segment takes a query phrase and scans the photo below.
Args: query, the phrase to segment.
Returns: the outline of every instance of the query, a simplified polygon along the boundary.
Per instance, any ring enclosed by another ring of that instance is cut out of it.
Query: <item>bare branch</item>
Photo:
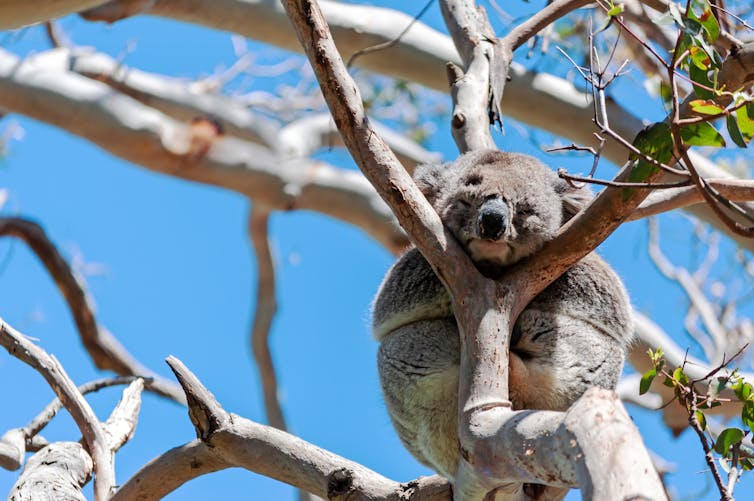
[[[275,268],[268,240],[268,226],[269,212],[265,209],[253,204],[249,218],[249,232],[256,257],[257,271],[256,305],[254,311],[253,325],[251,335],[251,347],[261,379],[267,420],[270,425],[281,430],[287,429],[278,397],[278,385],[269,345],[270,329],[277,309],[275,281]]]
[[[321,12],[316,3],[285,1],[284,6],[293,24],[302,47],[306,50],[336,124],[350,153],[366,177],[392,209],[401,224],[441,278],[449,280],[458,275],[459,269],[476,271],[466,254],[446,231],[439,218],[390,150],[372,128],[365,114],[359,91],[345,67],[335,46]],[[446,264],[455,261],[453,268]]]
[[[25,426],[22,429],[27,441],[42,431],[47,424],[52,420],[63,405],[58,397],[49,404],[34,418]],[[123,385],[130,384],[139,377],[134,376],[126,376],[128,377],[107,378],[100,379],[83,384],[76,389],[83,395],[105,388],[117,385]]]
[[[142,13],[154,5],[155,0],[120,0],[106,3],[82,13],[82,16],[86,18],[105,20],[110,23]]]
[[[0,318],[0,344],[12,355],[28,364],[40,373],[55,392],[73,418],[82,433],[85,442],[94,462],[95,480],[94,490],[96,501],[104,501],[108,500],[115,484],[114,470],[111,451],[108,446],[107,437],[97,417],[57,360],[43,350],[32,343],[2,320]]]
[[[22,467],[26,450],[26,435],[22,429],[12,429],[5,433],[0,439],[0,467],[12,471]]]
[[[27,25],[49,20],[55,18],[103,4],[107,0],[74,0],[63,2],[55,0],[40,0],[32,3],[21,0],[5,0],[0,5],[0,30],[5,30],[17,28]]]
[[[151,379],[148,385],[150,390],[183,404],[183,395],[175,384],[156,374],[140,364],[118,341],[109,331],[97,322],[91,300],[83,284],[83,280],[71,267],[45,233],[42,227],[35,222],[22,218],[8,217],[0,219],[0,236],[11,236],[23,240],[38,257],[54,280],[66,300],[79,332],[82,342],[98,368],[112,371],[122,376],[144,376]]]
[[[30,501],[41,499],[85,500],[81,490],[91,477],[94,465],[90,456],[80,443],[68,442],[57,442],[45,446],[30,459],[10,492],[9,499],[17,501]],[[141,379],[133,379],[130,385],[124,391],[121,399],[103,427],[105,437],[108,441],[107,447],[111,453],[115,453],[132,435],[134,431],[141,402],[140,396],[145,382]],[[95,489],[96,499],[100,499],[97,494]]]
[[[279,127],[275,122],[258,113],[252,111],[237,100],[212,92],[208,92],[198,86],[184,80],[146,72],[126,66],[104,54],[83,48],[70,51],[59,52],[53,51],[35,57],[40,57],[40,64],[45,64],[43,58],[50,57],[50,69],[61,64],[57,61],[64,61],[71,70],[82,75],[104,82],[120,92],[164,113],[177,120],[187,122],[199,116],[211,117],[219,122],[226,133],[250,141],[274,148]]]
[[[299,160],[285,161],[266,148],[231,137],[211,137],[199,144],[189,124],[178,122],[117,92],[108,86],[64,69],[50,68],[48,64],[40,65],[32,57],[22,61],[0,48],[0,107],[29,116],[60,127],[89,140],[115,155],[158,172],[226,188],[242,193],[272,209],[311,209],[327,214],[360,227],[392,251],[397,253],[409,243],[389,210],[379,199],[370,184],[357,173],[334,168],[322,162]],[[80,119],[71,122],[70,115],[75,113]]]
[[[307,157],[318,149],[324,147],[343,146],[343,141],[330,114],[324,113],[305,117],[289,124],[282,128],[279,135],[279,147],[284,154],[297,158]],[[441,160],[440,154],[428,151],[415,142],[389,128],[377,121],[370,119],[370,123],[395,153],[399,161],[412,173],[416,165],[426,163],[435,163]]]
[[[89,481],[93,467],[92,459],[82,445],[77,442],[57,442],[47,446],[30,458],[21,474],[12,488],[8,497],[8,501],[33,501],[43,499],[64,499],[68,501],[86,501],[86,497],[82,494],[81,489]]]
[[[588,0],[554,0],[545,7],[537,12],[529,19],[515,26],[501,41],[502,45],[508,47],[511,53],[549,25],[572,11],[584,6],[591,2]]]
[[[460,0],[441,0],[440,7],[446,24],[463,61],[463,69],[450,62],[447,67],[448,77],[454,106],[451,124],[451,130],[457,146],[462,153],[474,150],[495,149],[495,144],[490,131],[490,123],[501,122],[500,103],[508,74],[512,53],[509,48],[501,45],[489,23],[484,9],[476,6],[471,2]]]
[[[704,197],[695,186],[690,186],[659,191],[649,195],[641,205],[629,216],[628,220],[636,220],[680,208],[703,203]],[[707,183],[723,196],[732,201],[754,201],[754,180],[744,180],[720,178],[707,179]]]
[[[108,439],[108,446],[113,453],[122,447],[133,435],[138,421],[138,417],[141,406],[141,396],[144,385],[144,379],[138,378],[133,381],[124,390],[121,398],[103,426],[106,435]]]
[[[410,494],[412,500],[451,500],[451,491],[447,481],[438,477],[423,478],[404,484],[392,481],[358,464],[319,448],[285,432],[255,423],[239,416],[227,413],[204,386],[180,361],[171,357],[168,362],[186,390],[190,415],[200,439],[169,451],[151,461],[124,484],[110,500],[117,501],[130,499],[157,500],[193,478],[228,467],[240,467],[284,482],[328,499],[370,500],[400,501]]]
[[[682,287],[695,311],[699,314],[708,334],[713,343],[713,354],[709,361],[713,365],[721,363],[725,358],[725,352],[729,349],[727,333],[724,327],[718,319],[713,307],[702,290],[699,284],[685,268],[674,266],[662,252],[659,242],[659,233],[656,220],[649,220],[649,254],[656,266],[665,277],[676,282]]]

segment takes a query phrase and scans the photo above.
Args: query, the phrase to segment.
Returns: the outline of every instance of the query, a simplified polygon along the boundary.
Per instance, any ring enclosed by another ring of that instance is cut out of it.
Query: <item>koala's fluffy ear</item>
[[[413,177],[416,184],[430,203],[434,205],[440,195],[442,189],[447,183],[451,175],[451,170],[447,164],[424,164],[418,166],[414,172]]]
[[[588,187],[577,188],[561,178],[557,178],[555,189],[557,193],[561,196],[563,209],[563,223],[567,222],[586,206],[593,198],[593,194]]]

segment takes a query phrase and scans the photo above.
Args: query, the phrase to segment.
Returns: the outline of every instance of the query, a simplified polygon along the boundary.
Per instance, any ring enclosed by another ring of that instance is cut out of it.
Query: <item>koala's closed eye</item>
[[[533,207],[527,204],[521,204],[516,207],[516,213],[523,216],[530,216],[535,215],[535,211]]]

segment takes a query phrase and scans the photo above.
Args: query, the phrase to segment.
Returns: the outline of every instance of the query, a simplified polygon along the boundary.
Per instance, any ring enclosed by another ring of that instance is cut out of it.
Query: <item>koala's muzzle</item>
[[[501,198],[494,198],[484,202],[480,209],[478,221],[479,234],[481,238],[492,240],[498,240],[504,233],[508,225],[509,219],[509,211],[507,206]]]

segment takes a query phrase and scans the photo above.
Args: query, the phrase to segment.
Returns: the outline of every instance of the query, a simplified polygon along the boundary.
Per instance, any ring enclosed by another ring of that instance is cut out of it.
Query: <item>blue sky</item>
[[[14,120],[25,132],[0,162],[0,189],[9,189],[10,197],[2,209],[5,215],[18,214],[38,220],[67,257],[83,259],[95,272],[86,277],[100,319],[142,363],[171,378],[163,359],[172,353],[186,363],[229,411],[263,422],[262,396],[247,344],[256,275],[245,228],[249,202],[235,193],[158,175],[114,157],[68,133],[12,114],[0,122],[0,132]],[[429,472],[404,451],[393,431],[382,402],[376,376],[375,350],[369,329],[369,303],[393,257],[362,232],[316,213],[292,212],[272,216],[271,236],[278,265],[279,312],[273,328],[272,349],[279,372],[283,405],[292,432],[303,438],[402,482]],[[211,74],[235,60],[229,34],[147,16],[108,26],[86,23],[72,16],[61,23],[75,41],[117,57],[127,53],[124,63],[144,70],[188,78]],[[21,243],[5,238],[0,241],[0,316],[58,357],[77,384],[100,377],[83,349],[64,301],[36,258]],[[680,323],[687,302],[676,286],[660,277],[646,256],[646,223],[627,223],[599,249],[624,279],[635,307],[648,314],[683,344],[688,342]],[[195,436],[184,408],[146,394],[137,433],[116,457],[117,479],[122,482],[150,458]],[[680,467],[669,480],[683,499],[701,493],[696,499],[717,499],[698,443],[688,431],[676,440],[661,425],[660,414],[629,408],[649,447]],[[0,420],[0,429],[25,425],[52,397],[52,392],[37,374],[3,352],[0,356],[0,389],[6,401]],[[168,499],[221,499],[249,492],[247,499],[294,499],[291,487],[237,468],[199,478],[173,493]],[[497,136],[499,147],[538,155],[552,165],[582,169],[591,159],[544,156],[533,143],[554,141],[548,134],[537,133],[534,140],[519,135],[517,126],[507,125],[505,137]],[[663,244],[681,263],[692,259],[693,250],[685,219],[675,215],[663,218]],[[0,45],[19,54],[48,49],[42,29],[32,28],[13,34],[0,34]],[[43,433],[50,440],[76,440],[79,434],[64,412]],[[457,153],[444,122],[427,145],[450,159]],[[119,396],[111,389],[89,398],[103,419]],[[322,152],[320,157],[345,168],[353,165],[342,151]],[[8,492],[18,473],[0,471],[0,492]],[[738,499],[752,499],[754,484],[749,479],[736,488]],[[252,44],[270,61],[282,56],[282,52]],[[440,13],[433,7],[424,20],[440,28]],[[649,117],[663,112],[656,102]],[[635,94],[637,101],[651,103],[648,98]],[[603,178],[614,171],[603,165]],[[524,13],[537,7],[522,3]],[[385,2],[401,9],[403,2]],[[419,1],[407,11],[420,10]]]

